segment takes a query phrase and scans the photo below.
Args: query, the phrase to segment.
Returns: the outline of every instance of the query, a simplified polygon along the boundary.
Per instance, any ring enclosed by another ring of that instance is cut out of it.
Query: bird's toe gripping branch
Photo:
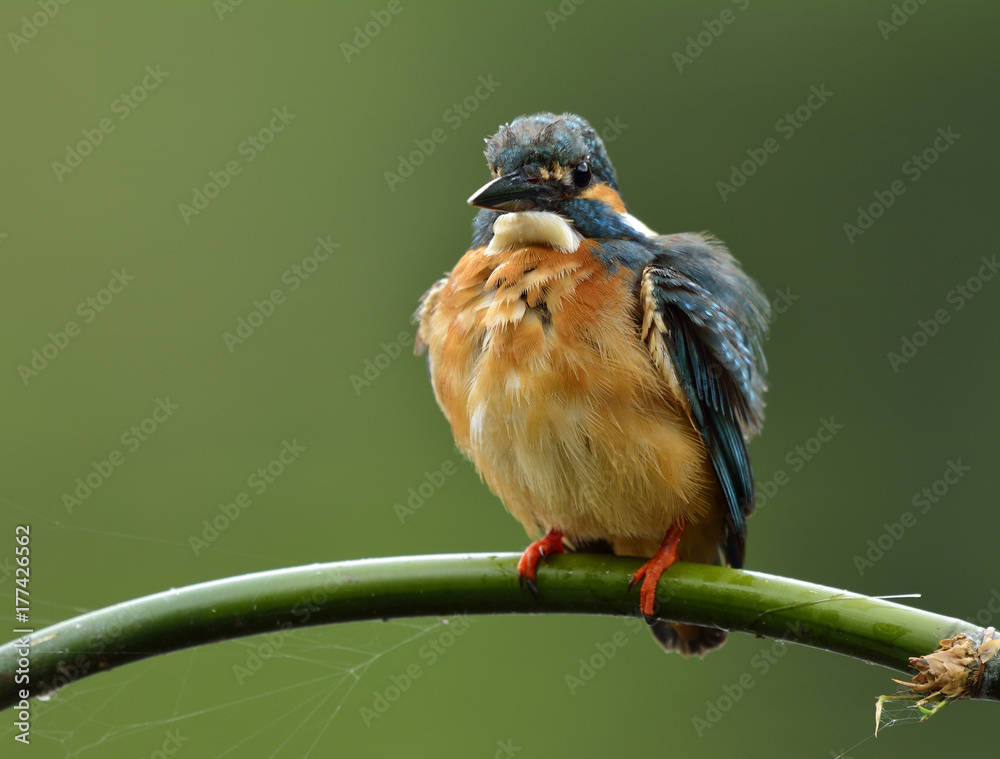
[[[564,552],[563,540],[563,534],[560,530],[552,529],[542,538],[534,542],[526,549],[519,562],[517,569],[520,583],[522,587],[526,584],[531,593],[537,597],[538,592],[535,583],[537,565],[540,559],[548,560],[549,555]]]
[[[660,577],[670,566],[678,560],[678,544],[686,526],[686,520],[682,519],[669,528],[656,554],[633,574],[629,584],[629,591],[638,583],[642,581],[640,592],[640,608],[648,624],[652,624],[655,620],[654,614],[657,588]]]

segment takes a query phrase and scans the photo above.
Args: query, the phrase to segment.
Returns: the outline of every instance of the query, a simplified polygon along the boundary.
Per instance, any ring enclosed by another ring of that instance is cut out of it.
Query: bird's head
[[[559,213],[566,201],[592,197],[606,202],[610,190],[619,201],[617,179],[600,136],[583,118],[572,114],[539,113],[531,116],[523,116],[501,127],[497,133],[488,139],[485,153],[493,179],[467,200],[470,205],[502,212],[542,211]]]

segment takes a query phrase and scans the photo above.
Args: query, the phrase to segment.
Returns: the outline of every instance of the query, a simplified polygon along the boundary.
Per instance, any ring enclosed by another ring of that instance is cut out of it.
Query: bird
[[[471,245],[451,271],[426,290],[416,312],[415,352],[426,353],[432,388],[460,450],[533,539],[517,565],[519,579],[534,593],[539,562],[565,550],[610,553],[647,559],[628,584],[628,593],[639,584],[639,609],[664,650],[699,656],[725,643],[727,631],[657,619],[656,591],[661,575],[677,560],[742,568],[745,559],[747,524],[754,507],[753,476],[747,445],[763,424],[766,365],[763,350],[770,310],[767,299],[721,241],[707,233],[656,234],[627,210],[603,140],[591,125],[577,114],[545,112],[518,117],[487,138],[485,154],[492,178],[466,201],[476,208]],[[661,190],[683,192],[661,168]]]

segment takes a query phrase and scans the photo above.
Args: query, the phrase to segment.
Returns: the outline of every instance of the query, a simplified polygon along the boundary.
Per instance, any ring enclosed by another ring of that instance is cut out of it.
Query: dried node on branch
[[[909,658],[910,666],[918,671],[910,681],[892,680],[911,691],[908,695],[881,696],[877,702],[876,715],[876,735],[884,701],[892,700],[913,700],[924,715],[921,720],[931,716],[948,703],[960,699],[977,697],[981,689],[985,664],[1000,651],[1000,638],[995,638],[995,629],[991,627],[986,629],[981,643],[977,645],[973,639],[962,633],[940,641],[940,648],[926,656]]]

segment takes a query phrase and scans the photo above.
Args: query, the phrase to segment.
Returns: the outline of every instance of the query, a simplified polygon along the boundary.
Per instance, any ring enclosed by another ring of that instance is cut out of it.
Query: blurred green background
[[[995,477],[1000,281],[981,259],[996,261],[997,68],[996,3],[569,3],[228,3],[4,3],[0,15],[4,115],[0,123],[0,279],[3,283],[0,556],[12,556],[15,525],[32,525],[32,623],[38,627],[149,592],[267,568],[360,557],[521,549],[528,538],[459,456],[429,388],[423,359],[412,357],[410,317],[421,294],[467,248],[473,212],[463,201],[488,178],[481,140],[518,115],[543,110],[579,112],[606,134],[629,210],[659,232],[709,229],[725,240],[782,311],[772,324],[767,425],[751,449],[762,497],[750,529],[748,567],[872,594],[920,593],[922,607],[989,624],[997,606]],[[561,755],[895,757],[950,751],[997,717],[994,704],[958,704],[922,726],[901,725],[872,738],[874,700],[893,689],[890,672],[826,653],[737,636],[702,662],[670,657],[620,619],[547,617],[476,618],[459,636],[437,620],[313,629],[282,638],[274,650],[251,638],[142,662],[68,687],[33,707],[32,756],[297,756],[527,757]],[[565,677],[622,630],[613,660],[572,693]],[[394,506],[442,467],[458,467],[415,513],[401,521]],[[242,492],[253,501],[213,542],[191,542]],[[733,193],[719,188],[771,138],[778,147]],[[366,713],[415,663],[420,674],[383,715]],[[271,481],[252,479],[287,443],[305,448]],[[969,470],[921,506],[952,461]],[[14,585],[8,558],[0,582],[4,608],[10,609]],[[825,420],[842,426],[828,443],[811,441]],[[872,203],[870,229],[845,232]],[[108,477],[93,474],[116,450],[120,463]],[[437,128],[446,138],[410,159]],[[239,674],[255,654],[263,663],[251,678]],[[236,343],[240,318],[257,325]],[[728,705],[708,729],[695,722]],[[753,686],[727,703],[745,674]],[[74,496],[89,474],[96,489]],[[0,740],[12,741],[9,711]],[[911,511],[905,532],[891,526]]]

